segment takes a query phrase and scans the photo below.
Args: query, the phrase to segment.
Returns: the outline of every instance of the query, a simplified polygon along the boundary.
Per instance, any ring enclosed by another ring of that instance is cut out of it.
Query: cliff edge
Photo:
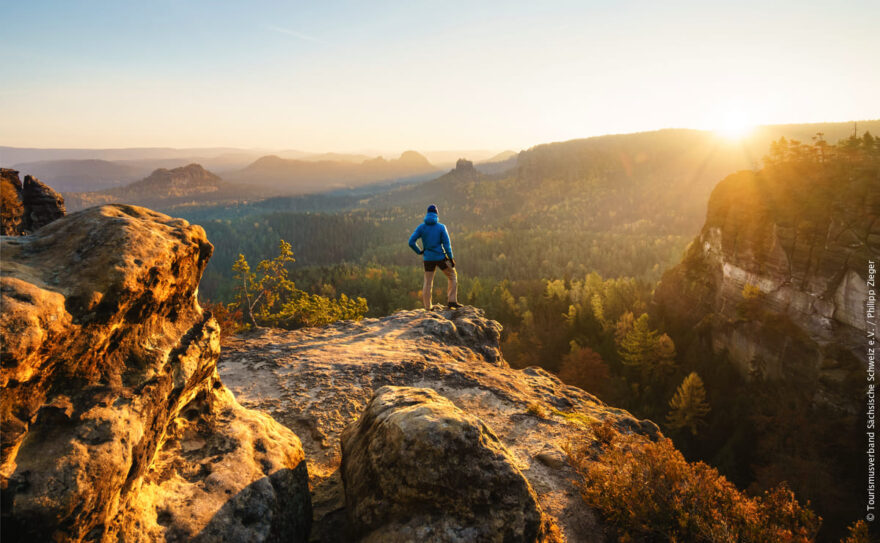
[[[865,347],[868,261],[880,255],[880,196],[876,177],[823,173],[832,166],[818,164],[809,168],[785,164],[757,172],[746,171],[731,175],[720,182],[710,196],[706,221],[698,237],[690,245],[681,263],[665,273],[655,293],[658,311],[676,337],[695,329],[715,352],[725,351],[743,374],[772,379],[806,379],[840,385],[868,364]]]

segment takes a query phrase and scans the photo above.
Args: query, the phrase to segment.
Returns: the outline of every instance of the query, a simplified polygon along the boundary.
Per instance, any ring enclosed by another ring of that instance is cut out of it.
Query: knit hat
[[[427,211],[429,213],[438,213],[438,210],[436,205],[432,204],[428,206]]]

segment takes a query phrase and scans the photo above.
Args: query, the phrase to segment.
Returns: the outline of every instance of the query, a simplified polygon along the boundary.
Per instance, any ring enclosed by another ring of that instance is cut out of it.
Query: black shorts
[[[445,270],[448,267],[447,260],[440,260],[438,261],[423,261],[424,265],[424,270],[427,272],[434,272],[438,266],[441,270]]]

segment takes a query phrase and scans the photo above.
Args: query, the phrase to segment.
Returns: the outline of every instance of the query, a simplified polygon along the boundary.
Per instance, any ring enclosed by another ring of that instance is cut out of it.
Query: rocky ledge
[[[313,541],[345,541],[364,536],[369,541],[604,541],[602,523],[581,497],[565,449],[571,441],[592,439],[590,423],[609,420],[620,430],[658,436],[658,427],[649,421],[639,421],[626,412],[608,406],[586,392],[567,385],[542,369],[511,370],[499,352],[500,325],[484,317],[480,309],[466,307],[451,312],[402,311],[387,317],[293,331],[263,329],[234,338],[224,348],[218,365],[221,377],[243,405],[269,414],[301,437],[308,464],[314,510]],[[494,515],[505,522],[490,522]]]
[[[264,414],[242,408],[218,377],[219,329],[211,315],[200,308],[196,299],[197,285],[213,249],[201,228],[146,209],[128,206],[104,206],[59,218],[26,237],[2,237],[0,272],[2,361],[0,372],[0,423],[3,429],[0,491],[3,541],[302,541],[307,537],[311,515],[303,447],[293,433]]]

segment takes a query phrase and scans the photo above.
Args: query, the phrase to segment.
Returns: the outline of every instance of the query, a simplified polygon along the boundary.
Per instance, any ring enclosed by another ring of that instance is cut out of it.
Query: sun
[[[720,122],[715,129],[716,133],[729,140],[736,141],[740,140],[746,137],[753,131],[755,126],[748,115],[742,111],[734,110],[729,110],[720,116]]]

